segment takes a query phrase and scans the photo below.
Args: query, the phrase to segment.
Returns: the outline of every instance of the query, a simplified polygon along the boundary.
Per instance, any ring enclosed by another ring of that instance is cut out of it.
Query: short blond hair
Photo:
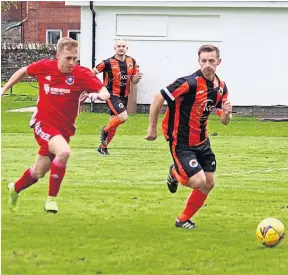
[[[220,52],[218,48],[218,47],[215,46],[210,44],[205,44],[207,45],[203,45],[199,48],[198,52],[198,56],[200,59],[200,54],[203,52],[211,52],[215,51],[216,53],[217,58],[221,57],[220,56]]]
[[[71,50],[73,48],[78,48],[79,44],[78,46],[78,41],[75,40],[69,37],[62,37],[62,38],[58,40],[57,44],[56,48],[57,46],[57,52],[61,52],[66,46],[67,48],[67,50]]]

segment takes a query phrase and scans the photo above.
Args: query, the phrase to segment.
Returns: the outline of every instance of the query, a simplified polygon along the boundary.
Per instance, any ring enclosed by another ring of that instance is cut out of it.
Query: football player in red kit
[[[110,96],[107,90],[95,75],[93,75],[89,69],[76,64],[78,53],[78,42],[65,36],[58,41],[57,46],[56,60],[44,59],[31,64],[16,71],[2,89],[0,94],[3,94],[11,87],[26,77],[27,75],[37,77],[39,84],[39,95],[37,103],[37,110],[33,115],[30,124],[34,131],[34,136],[40,147],[36,160],[32,167],[27,169],[19,179],[14,183],[8,183],[10,209],[15,211],[20,192],[25,189],[34,184],[50,170],[49,187],[48,196],[44,208],[47,212],[58,213],[58,208],[56,198],[65,175],[66,167],[71,151],[69,144],[70,137],[74,135],[76,129],[75,120],[79,113],[80,102],[84,99],[89,96],[94,99],[108,100]]]

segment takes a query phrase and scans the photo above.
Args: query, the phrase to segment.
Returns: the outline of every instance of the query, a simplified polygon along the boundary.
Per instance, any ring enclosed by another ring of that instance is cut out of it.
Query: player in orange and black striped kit
[[[128,101],[128,96],[130,92],[130,80],[133,84],[137,84],[141,78],[141,74],[138,69],[136,62],[132,57],[126,55],[126,51],[128,50],[127,43],[122,40],[116,42],[114,49],[116,53],[114,56],[105,60],[96,66],[93,70],[95,74],[103,72],[104,82],[105,85],[110,94],[110,98],[107,102],[110,112],[110,122],[105,126],[101,130],[100,140],[101,144],[98,148],[98,152],[103,155],[109,155],[107,147],[116,133],[117,127],[127,121],[128,115],[126,110]]]
[[[167,141],[169,141],[170,149],[174,162],[170,167],[167,182],[168,187],[171,193],[177,192],[178,182],[193,189],[182,212],[176,219],[175,226],[187,229],[191,229],[197,226],[190,220],[199,209],[203,206],[208,194],[214,186],[214,173],[216,170],[216,161],[215,156],[211,148],[207,132],[207,121],[212,109],[215,107],[222,123],[226,125],[229,123],[232,117],[232,106],[228,99],[228,92],[226,84],[216,75],[216,68],[221,63],[219,49],[212,45],[203,45],[198,52],[200,70],[188,76],[180,78],[170,85],[166,87],[156,94],[150,107],[150,119],[147,134],[145,138],[148,140],[155,140],[157,136],[157,125],[158,117],[164,102],[166,99],[168,107],[162,123],[162,130]]]

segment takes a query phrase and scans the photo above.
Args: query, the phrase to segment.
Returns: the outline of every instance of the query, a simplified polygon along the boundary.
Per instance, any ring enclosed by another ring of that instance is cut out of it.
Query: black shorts
[[[128,97],[120,97],[111,95],[109,99],[107,100],[107,104],[110,110],[110,115],[116,115],[116,116],[120,114],[125,111],[126,111],[127,106],[128,102]]]
[[[210,142],[208,138],[204,143],[198,146],[194,146],[190,147],[187,145],[175,145],[170,142],[170,151],[172,155],[174,162],[176,170],[178,174],[186,179],[188,179],[192,176],[198,172],[203,169],[204,172],[216,172],[216,160],[215,155],[210,146]]]

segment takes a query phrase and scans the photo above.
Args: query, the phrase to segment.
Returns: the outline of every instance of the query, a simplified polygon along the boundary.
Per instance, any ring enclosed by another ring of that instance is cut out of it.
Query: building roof
[[[119,6],[124,7],[124,6],[131,7],[221,7],[221,8],[225,7],[227,8],[232,7],[236,8],[237,7],[250,8],[248,7],[255,8],[288,8],[288,1],[206,1],[208,0],[196,1],[185,0],[179,1],[175,1],[157,0],[153,1],[133,0],[120,1],[110,0],[101,1],[101,0],[92,1],[94,6],[99,7],[104,6],[102,7],[108,6],[107,7],[111,6],[115,7]],[[65,5],[82,6],[89,6],[91,1],[65,1]]]
[[[13,28],[17,27],[21,25],[22,21],[17,21],[13,22],[1,22],[1,32],[3,33]]]

